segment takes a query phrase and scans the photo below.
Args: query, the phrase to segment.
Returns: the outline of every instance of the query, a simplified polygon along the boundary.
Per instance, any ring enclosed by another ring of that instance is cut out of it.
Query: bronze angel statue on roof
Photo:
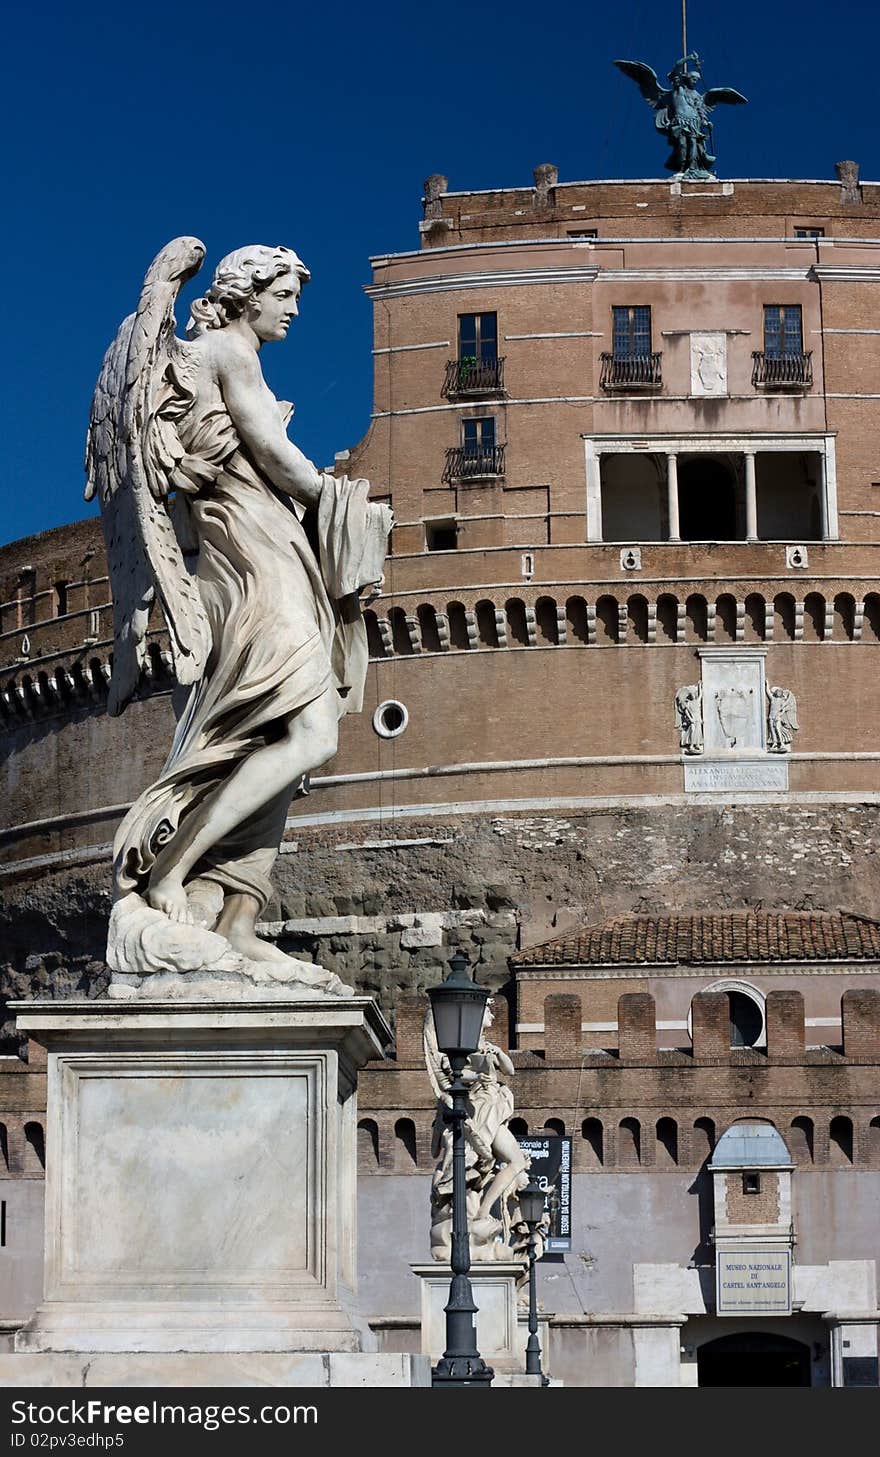
[[[668,73],[669,89],[662,88],[655,72],[647,64],[617,59],[614,64],[637,84],[642,95],[655,112],[655,127],[664,134],[672,149],[665,167],[683,180],[708,180],[714,178],[713,165],[715,161],[712,123],[708,117],[718,104],[747,104],[747,98],[730,87],[717,87],[700,94],[696,88],[702,77],[702,62],[696,52],[690,52]]]
[[[271,891],[270,877],[291,800],[309,774],[336,753],[338,720],[361,709],[368,654],[361,595],[378,592],[392,519],[388,507],[369,501],[369,483],[319,472],[286,435],[292,407],[276,400],[262,376],[262,345],[285,338],[309,271],[290,248],[257,245],[240,248],[222,260],[206,293],[193,304],[186,340],[177,337],[174,307],[181,286],[199,270],[206,251],[201,241],[182,236],[163,248],[147,272],[136,311],[123,322],[105,358],[92,405],[86,453],[87,497],[100,500],[116,634],[108,711],[119,715],[138,691],[153,606],[159,603],[168,631],[179,693],[177,729],[165,768],[128,811],[114,839],[114,898],[107,953],[113,995],[176,994],[206,972],[231,984],[294,982],[314,995],[351,993],[332,973],[287,956],[255,930]]]

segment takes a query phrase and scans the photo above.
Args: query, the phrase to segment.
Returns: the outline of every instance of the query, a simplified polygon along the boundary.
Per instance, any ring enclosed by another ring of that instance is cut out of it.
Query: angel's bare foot
[[[172,875],[167,875],[149,883],[146,898],[152,908],[165,914],[171,921],[187,925],[191,921],[185,889],[181,880]]]
[[[277,961],[288,964],[290,959],[273,943],[259,937],[253,929],[233,923],[228,927],[224,927],[218,922],[217,929],[218,933],[224,935],[234,949],[247,959],[255,961]]]
[[[247,959],[254,961],[288,961],[285,955],[272,942],[263,940],[256,935],[255,924],[261,905],[257,898],[246,893],[226,893],[222,910],[214,928],[216,933],[226,938],[234,949]]]

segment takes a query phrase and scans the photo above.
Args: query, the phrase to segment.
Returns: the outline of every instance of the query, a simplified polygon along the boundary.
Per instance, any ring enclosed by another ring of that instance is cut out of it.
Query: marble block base
[[[0,1354],[0,1388],[43,1388],[60,1387],[95,1388],[131,1387],[184,1388],[210,1387],[229,1388],[264,1387],[291,1388],[430,1387],[430,1362],[422,1355],[388,1353],[341,1353],[283,1354],[279,1353],[225,1354],[195,1353],[138,1355],[129,1353],[76,1355],[69,1353],[38,1354]]]
[[[390,1032],[371,998],[274,1000],[18,1003],[18,1026],[49,1051],[44,1300],[15,1338],[16,1352],[170,1353],[175,1352],[356,1352],[369,1342],[371,1332],[352,1312],[355,1283],[356,1087],[358,1069],[390,1044]]]
[[[522,1370],[524,1363],[524,1348],[520,1350],[516,1281],[523,1271],[520,1263],[472,1264],[470,1275],[474,1301],[478,1309],[476,1317],[477,1348],[486,1362],[499,1370]],[[445,1307],[449,1298],[451,1271],[449,1264],[431,1263],[410,1265],[421,1284],[421,1351],[435,1362],[442,1356],[446,1346],[446,1324]]]

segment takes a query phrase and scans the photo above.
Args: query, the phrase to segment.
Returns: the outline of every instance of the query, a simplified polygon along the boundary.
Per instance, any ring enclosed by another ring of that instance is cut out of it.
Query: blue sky
[[[381,6],[326,4],[309,8],[156,0],[140,9],[98,2],[8,7],[4,21],[5,65],[0,94],[6,150],[2,242],[2,542],[82,517],[82,449],[91,393],[105,346],[136,300],[143,273],[157,250],[176,234],[196,234],[208,245],[207,271],[226,251],[248,242],[288,243],[304,258],[314,274],[289,340],[264,352],[265,374],[278,397],[297,401],[292,437],[321,466],[367,431],[371,401],[371,309],[362,291],[371,254],[417,247],[422,179],[436,170],[448,174],[451,190],[529,184],[537,162],[556,162],[562,179],[663,176],[664,147],[636,90],[610,64],[618,56],[647,60],[662,75],[680,54],[680,0],[625,0],[613,6],[558,1],[550,10],[517,0],[498,6],[452,0],[421,7],[388,0]],[[880,177],[875,75],[880,29],[876,6],[866,0],[715,3],[689,0],[689,41],[704,57],[706,84],[732,84],[749,96],[750,106],[717,114],[718,175],[831,178],[835,160],[854,157],[867,180]]]

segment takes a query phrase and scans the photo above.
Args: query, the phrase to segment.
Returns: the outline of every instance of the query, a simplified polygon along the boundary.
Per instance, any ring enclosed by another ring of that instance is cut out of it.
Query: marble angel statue
[[[799,731],[796,698],[792,691],[783,687],[767,685],[766,690],[768,702],[768,751],[774,753],[787,753],[791,751],[794,732]]]
[[[522,1178],[531,1160],[508,1127],[514,1108],[513,1092],[498,1074],[513,1077],[514,1067],[508,1055],[485,1035],[492,1022],[492,1002],[487,1002],[481,1039],[477,1051],[470,1056],[461,1076],[469,1086],[469,1115],[464,1125],[468,1222],[472,1261],[516,1260],[521,1254],[512,1234],[518,1220],[517,1193],[527,1180]],[[443,1108],[450,1105],[451,1069],[447,1058],[439,1052],[430,1007],[424,1021],[423,1040],[427,1071],[437,1102],[431,1154],[438,1160],[431,1182],[431,1255],[435,1260],[448,1262],[451,1257],[452,1203],[452,1132],[443,1117]]]
[[[113,602],[115,642],[108,712],[119,715],[138,690],[152,608],[158,601],[167,626],[181,706],[166,767],[126,814],[114,841],[114,895],[107,958],[120,988],[154,974],[235,973],[255,981],[296,980],[320,992],[349,992],[331,973],[291,959],[255,932],[256,921],[270,894],[270,877],[291,800],[307,775],[335,755],[339,717],[360,710],[368,656],[360,594],[379,591],[391,517],[387,507],[368,501],[368,482],[320,473],[289,439],[285,429],[293,408],[276,400],[262,377],[262,345],[285,338],[309,271],[287,247],[248,246],[223,258],[206,293],[193,304],[186,339],[177,338],[174,308],[180,287],[200,269],[206,248],[198,240],[183,236],[163,247],[146,275],[136,311],[124,321],[105,357],[92,405],[86,453],[87,497],[100,500]]]

